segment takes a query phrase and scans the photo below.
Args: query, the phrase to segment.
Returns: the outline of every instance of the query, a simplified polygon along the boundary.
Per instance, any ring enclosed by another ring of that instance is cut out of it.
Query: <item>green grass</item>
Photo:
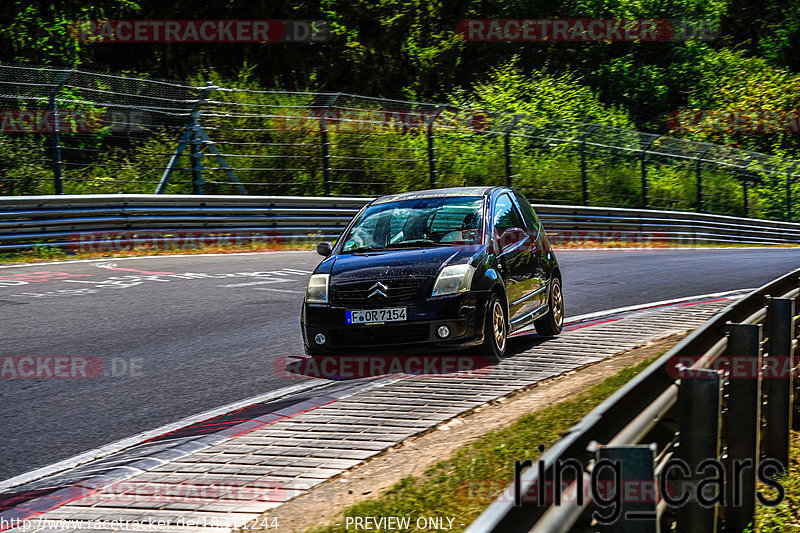
[[[534,413],[522,417],[506,428],[489,433],[476,442],[460,449],[450,459],[437,463],[419,477],[406,477],[377,498],[359,503],[345,510],[343,516],[398,516],[411,518],[411,528],[391,531],[417,531],[414,522],[419,517],[455,517],[453,531],[461,531],[478,516],[513,479],[514,459],[537,459],[540,455],[538,445],[551,446],[557,439],[595,407],[648,366],[656,358],[651,358],[623,370],[571,399]],[[315,533],[347,532],[343,518],[340,525],[314,528],[307,531]]]
[[[786,491],[784,501],[775,507],[757,506],[756,515],[756,532],[761,533],[769,533],[800,532],[800,432],[791,432],[790,457],[789,471],[779,478]],[[769,497],[774,497],[770,492]]]
[[[221,247],[214,246],[186,249],[178,247],[157,249],[146,247],[142,247],[132,250],[77,253],[66,251],[58,247],[44,243],[38,244],[33,249],[14,253],[0,253],[0,264],[32,263],[46,261],[65,261],[70,260],[149,256],[154,255],[168,255],[220,253],[275,251],[316,250],[316,242],[301,242],[286,246],[278,246],[271,244],[251,244]],[[603,248],[625,248],[652,247],[669,248],[667,245],[612,242],[589,242],[578,245],[554,245],[554,249]],[[762,245],[734,244],[706,244],[695,246],[699,248],[738,247],[749,247]],[[776,247],[794,247],[797,245],[772,245]]]

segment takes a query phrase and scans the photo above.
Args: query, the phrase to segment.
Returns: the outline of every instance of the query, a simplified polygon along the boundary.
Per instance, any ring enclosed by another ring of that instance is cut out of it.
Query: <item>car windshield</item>
[[[480,243],[482,238],[482,219],[483,197],[439,197],[437,198],[411,199],[375,204],[367,208],[359,217],[345,238],[342,250],[346,253],[389,249],[434,246],[448,246]]]

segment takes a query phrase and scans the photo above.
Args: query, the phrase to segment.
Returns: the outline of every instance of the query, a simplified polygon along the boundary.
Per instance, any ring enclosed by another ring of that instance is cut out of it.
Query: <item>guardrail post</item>
[[[787,469],[789,458],[789,436],[792,423],[792,400],[794,364],[792,359],[793,321],[795,302],[790,298],[771,298],[768,303],[766,327],[768,340],[764,366],[765,378],[764,387],[767,400],[765,407],[766,437],[764,448],[764,456],[778,460]]]
[[[680,372],[681,378],[679,390],[679,443],[676,453],[677,458],[685,462],[690,470],[689,476],[681,478],[679,483],[673,484],[679,489],[673,497],[681,499],[683,482],[688,482],[691,489],[688,493],[692,496],[677,511],[678,531],[699,531],[713,533],[717,532],[717,522],[718,506],[701,505],[697,499],[696,489],[702,477],[697,468],[705,459],[717,460],[719,456],[721,423],[720,416],[722,397],[722,384],[719,371],[703,370],[691,370],[681,367]],[[715,494],[702,494],[707,499],[712,499]],[[669,471],[661,474],[671,476]],[[703,406],[702,410],[696,407]]]
[[[64,193],[63,189],[62,168],[63,164],[61,151],[60,136],[60,123],[57,104],[56,97],[69,77],[74,71],[74,69],[62,75],[49,97],[48,104],[48,109],[51,113],[53,124],[53,132],[51,138],[51,154],[53,171],[54,187],[54,193],[59,195]]]
[[[603,446],[598,449],[596,468],[600,467],[601,461],[609,465],[601,468],[597,473],[597,478],[600,482],[599,491],[606,500],[611,500],[618,494],[619,517],[614,523],[599,526],[602,533],[659,533],[656,508],[657,500],[657,487],[654,471],[655,445],[652,445],[612,446]],[[617,464],[618,468],[610,468],[611,464]]]
[[[756,492],[756,472],[759,462],[759,440],[761,429],[761,376],[762,360],[760,346],[762,336],[761,325],[743,324],[730,324],[727,347],[725,356],[731,364],[727,389],[727,414],[725,422],[725,434],[727,445],[727,458],[725,462],[725,505],[723,513],[726,524],[726,532],[742,532],[752,520],[755,512]]]

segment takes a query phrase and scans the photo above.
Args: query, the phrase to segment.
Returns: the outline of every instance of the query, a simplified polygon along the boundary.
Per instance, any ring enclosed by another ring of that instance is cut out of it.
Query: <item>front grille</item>
[[[413,325],[392,325],[370,326],[353,326],[352,328],[336,329],[330,331],[332,343],[336,346],[357,346],[380,345],[391,345],[426,341],[429,337],[429,324],[415,324]]]
[[[355,306],[384,307],[388,304],[403,304],[415,301],[424,285],[425,278],[407,278],[403,279],[372,280],[337,283],[332,286],[333,301],[342,306]],[[387,288],[378,287],[386,296],[375,294],[377,282]]]

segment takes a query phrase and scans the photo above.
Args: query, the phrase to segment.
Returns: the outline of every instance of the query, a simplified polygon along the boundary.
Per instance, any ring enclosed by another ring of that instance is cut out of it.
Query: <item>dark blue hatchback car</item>
[[[495,360],[506,353],[508,334],[532,323],[541,336],[557,335],[562,329],[564,313],[561,273],[554,253],[531,205],[520,193],[505,187],[470,187],[411,192],[381,197],[367,204],[351,221],[336,244],[322,243],[316,249],[325,257],[308,282],[301,320],[306,353],[313,355],[350,353],[364,349],[381,352],[391,349],[456,349],[472,347]]]

